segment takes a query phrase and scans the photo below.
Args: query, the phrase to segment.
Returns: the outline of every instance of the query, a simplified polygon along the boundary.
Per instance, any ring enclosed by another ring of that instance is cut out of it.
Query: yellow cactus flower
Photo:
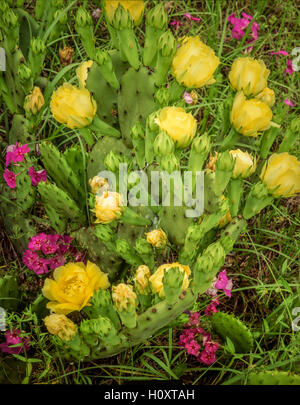
[[[236,130],[245,136],[257,137],[259,132],[269,129],[272,124],[271,120],[272,118],[272,112],[269,106],[260,100],[254,99],[247,100],[243,92],[238,92],[235,97],[234,100],[230,117],[231,122]]]
[[[267,86],[267,80],[271,70],[266,69],[265,63],[261,60],[256,60],[250,57],[238,57],[233,63],[230,71],[228,76],[231,84],[234,89],[238,91],[243,91],[245,95],[249,96],[252,95],[256,95],[264,90]]]
[[[65,125],[71,129],[84,127],[91,124],[95,116],[97,109],[96,101],[92,98],[90,92],[86,89],[80,89],[68,83],[66,83],[53,92],[50,105],[52,114],[57,121]]]
[[[189,88],[198,88],[215,83],[213,75],[220,62],[219,58],[217,57],[212,49],[201,41],[199,36],[194,37],[185,37],[181,38],[179,47],[177,50],[172,62],[172,72],[178,82]]]
[[[255,98],[265,103],[270,107],[272,107],[275,103],[275,94],[273,90],[267,87],[264,90],[258,94]]]
[[[296,157],[286,152],[278,154],[272,154],[264,166],[261,173],[260,178],[266,186],[269,192],[276,197],[289,197],[294,195],[300,192],[300,161],[298,161]]]
[[[105,223],[103,224],[109,223],[119,218],[122,214],[122,199],[119,193],[110,191],[106,191],[100,196],[96,196],[95,209],[97,220],[94,222],[99,223]]]
[[[47,308],[58,314],[62,314],[66,315],[74,311],[79,311],[85,306],[90,305],[89,302],[94,292],[100,289],[107,289],[110,284],[108,280],[107,274],[103,273],[97,265],[88,261],[86,265],[80,262],[74,263],[69,263],[54,270],[53,275],[55,280],[48,278],[46,279],[42,291],[43,295],[51,301],[47,303]]]
[[[48,332],[59,337],[60,339],[65,340],[67,341],[71,339],[76,335],[77,331],[77,326],[69,319],[64,315],[62,314],[52,314],[43,319]]]
[[[121,283],[116,286],[112,286],[112,297],[114,304],[115,304],[118,311],[124,311],[131,310],[133,306],[134,308],[136,305],[136,301],[137,297],[133,290],[133,287],[124,283]]]
[[[145,6],[145,5],[144,1],[140,0],[106,0],[105,3],[105,8],[106,14],[110,23],[112,22],[115,12],[119,5],[120,4],[125,10],[129,12],[133,20],[135,25],[138,25],[141,21],[143,14]]]
[[[235,159],[235,164],[233,173],[232,177],[236,179],[237,178],[244,178],[248,177],[254,173],[256,169],[256,158],[254,158],[247,152],[248,151],[244,152],[239,149],[235,149],[237,150],[231,150],[230,153]]]
[[[151,275],[151,273],[149,267],[145,265],[140,265],[136,271],[136,274],[134,279],[133,280],[135,284],[135,287],[139,294],[147,294],[150,292],[149,289],[149,279]]]
[[[179,148],[184,148],[188,146],[194,137],[196,133],[197,127],[197,122],[191,113],[187,113],[183,108],[171,106],[172,107],[165,107],[161,109],[155,121],[162,131],[163,130],[172,138]]]
[[[90,60],[88,61],[82,62],[78,68],[76,70],[76,74],[79,84],[79,85],[81,88],[85,88],[89,70],[92,66],[94,62],[92,61],[94,60]]]
[[[156,229],[146,233],[147,241],[150,244],[154,247],[157,248],[163,248],[166,246],[167,242],[167,236],[163,230],[161,229]]]
[[[106,179],[102,177],[96,176],[95,176],[91,179],[89,179],[89,184],[92,190],[93,195],[94,194],[97,194],[99,190],[103,188],[106,192],[109,186],[109,185]]]
[[[150,282],[154,291],[158,294],[160,298],[164,298],[165,296],[163,285],[164,270],[165,271],[173,271],[170,269],[178,267],[180,271],[184,273],[184,277],[182,287],[182,291],[186,290],[188,287],[190,282],[189,277],[191,273],[190,267],[186,265],[183,265],[177,262],[173,262],[175,263],[168,264],[164,264],[158,267],[158,268],[155,272],[149,279]]]
[[[26,112],[35,115],[41,110],[45,103],[43,95],[40,88],[38,87],[34,87],[33,91],[28,95],[26,96],[24,104],[24,108]]]

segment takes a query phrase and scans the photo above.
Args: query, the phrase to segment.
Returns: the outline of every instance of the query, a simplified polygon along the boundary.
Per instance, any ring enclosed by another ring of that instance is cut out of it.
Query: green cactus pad
[[[255,372],[249,373],[246,385],[300,385],[300,375],[282,371],[263,371],[256,373]]]
[[[137,71],[130,67],[127,72],[123,75],[121,82],[121,87],[118,96],[118,108],[119,120],[122,136],[128,146],[132,148],[131,133],[131,128],[139,121],[145,128],[147,117],[158,108],[155,103],[154,100],[155,87],[153,79],[149,71],[144,67],[143,67]]]
[[[193,222],[193,218],[186,218],[185,213],[186,207],[174,206],[167,207],[162,207],[161,217],[159,225],[163,230],[167,233],[169,241],[177,245],[183,245],[185,241],[185,236],[189,225]],[[176,226],[173,225],[176,223]]]
[[[212,325],[215,330],[222,338],[222,339],[226,340],[226,337],[229,337],[234,344],[237,353],[247,353],[251,352],[254,343],[252,334],[251,332],[242,321],[229,314],[221,312],[217,312],[217,313],[213,315],[211,319]]]

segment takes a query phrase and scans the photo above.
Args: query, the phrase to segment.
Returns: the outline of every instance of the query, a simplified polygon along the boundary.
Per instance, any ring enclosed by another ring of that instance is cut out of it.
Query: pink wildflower
[[[92,12],[92,17],[96,20],[98,20],[100,17],[102,11],[100,11],[102,10],[98,8],[96,9]]]
[[[216,282],[214,287],[217,289],[219,289],[223,290],[225,294],[229,297],[231,297],[231,290],[233,285],[232,280],[230,280],[228,279],[226,270],[223,271],[219,273],[217,282]]]
[[[170,22],[170,25],[173,25],[171,26],[175,25],[177,30],[181,25],[182,27],[182,23],[181,22],[177,20],[174,20]]]
[[[189,318],[188,326],[197,325],[199,324],[200,317],[200,313],[198,312],[194,312],[196,313],[191,313],[191,314]]]
[[[22,260],[25,265],[31,270],[33,270],[34,266],[34,265],[39,258],[38,254],[35,252],[32,251],[28,249],[26,250],[25,251]]]
[[[204,351],[201,352],[197,358],[198,361],[205,364],[206,365],[210,365],[214,363],[217,360],[215,354],[213,353],[208,352],[204,350]]]
[[[214,353],[218,350],[219,346],[219,344],[211,341],[207,341],[205,344],[205,351],[209,353]]]
[[[246,29],[251,22],[253,18],[249,15],[245,13],[241,13],[243,18],[236,18],[235,14],[230,15],[227,19],[233,26],[232,31],[232,37],[239,40],[243,38]],[[251,36],[252,38],[248,41],[250,42],[254,41],[258,39],[259,24],[255,21],[253,21],[251,28]]]
[[[279,55],[288,56],[289,54],[288,52],[284,50],[280,50],[280,51],[271,52],[271,55]]]
[[[20,354],[24,352],[29,350],[29,345],[30,343],[29,338],[22,338],[19,336],[21,332],[19,329],[12,329],[11,331],[9,330],[5,332],[5,336],[6,342],[1,344],[0,343],[0,348],[3,353],[16,354]],[[14,345],[21,345],[17,347],[10,347]]]
[[[193,103],[193,99],[190,93],[189,93],[185,91],[183,97],[184,101],[188,104],[192,104]]]
[[[292,60],[288,59],[287,60],[287,66],[285,70],[284,69],[284,73],[286,73],[290,75],[293,74],[294,70],[293,71]]]
[[[42,258],[38,257],[38,259],[34,262],[32,266],[32,270],[38,275],[45,274],[43,273],[48,273],[49,269],[48,268],[49,260],[47,259]]]
[[[7,147],[6,154],[6,168],[13,160],[13,152],[15,151],[16,147],[15,145],[10,145]]]
[[[36,235],[31,238],[28,244],[28,249],[35,250],[33,251],[40,250],[41,250],[42,246],[45,242],[47,238],[47,236],[45,233],[41,233]]]
[[[30,150],[26,143],[25,145],[20,146],[17,141],[16,146],[16,147],[13,152],[12,161],[15,162],[22,162],[26,153],[30,152]]]
[[[62,256],[56,256],[50,259],[49,260],[49,266],[51,270],[54,270],[59,267],[64,265],[65,263],[65,258]]]
[[[3,175],[3,177],[9,187],[12,189],[16,188],[17,184],[16,183],[16,177],[15,173],[12,172],[7,169],[5,169]]]
[[[35,171],[34,166],[31,166],[28,171],[28,175],[30,176],[31,180],[33,186],[37,186],[41,181],[45,182],[47,179],[47,177],[46,170]]]
[[[200,20],[201,22],[201,18],[195,17],[194,17],[190,14],[189,13],[185,13],[184,16],[190,20],[199,22]]]
[[[185,346],[187,353],[192,355],[197,356],[201,346],[194,340],[191,340],[190,342],[185,345]]]
[[[291,100],[287,99],[286,100],[285,98],[284,103],[289,106],[294,107],[295,105]]]
[[[57,251],[59,247],[57,243],[59,239],[59,235],[46,235],[46,237],[41,247],[42,251],[45,255],[52,254],[53,254]]]
[[[217,313],[218,312],[217,307],[218,303],[217,305],[215,302],[211,302],[213,303],[209,304],[205,310],[205,315],[210,316],[214,313]]]

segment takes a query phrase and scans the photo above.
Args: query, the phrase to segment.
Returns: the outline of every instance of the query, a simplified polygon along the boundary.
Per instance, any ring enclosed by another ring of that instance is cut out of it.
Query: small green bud
[[[209,257],[209,256],[213,258],[214,269],[215,268],[220,268],[224,263],[226,254],[223,247],[220,242],[215,242],[207,247],[205,251],[203,252],[203,256]]]
[[[156,111],[156,112],[150,114],[147,119],[147,124],[150,130],[154,132],[156,132],[157,131],[159,127],[156,121],[158,116],[159,112]]]
[[[178,171],[180,166],[179,161],[176,156],[172,153],[171,154],[167,156],[163,156],[161,160],[160,161],[160,166],[162,170],[166,170],[167,172],[171,173],[175,171]]]
[[[133,28],[134,23],[132,18],[129,12],[122,7],[120,3],[119,3],[118,7],[115,12],[114,16],[112,20],[112,24],[115,29],[120,30],[128,28]]]
[[[110,59],[110,57],[107,51],[103,51],[99,49],[97,49],[95,55],[95,60],[99,66],[101,66],[107,63]]]
[[[9,10],[9,8],[8,4],[4,1],[3,1],[1,2],[0,3],[0,14],[2,17],[2,19],[4,15],[7,10]]]
[[[300,118],[298,117],[299,118],[295,118],[291,121],[290,126],[291,131],[296,133],[300,133]]]
[[[156,91],[154,96],[156,101],[160,104],[162,105],[166,105],[169,104],[170,98],[170,93],[168,89],[166,88],[161,88]]]
[[[176,46],[177,42],[175,38],[170,30],[169,30],[160,36],[158,43],[158,47],[163,57],[164,56],[171,56],[174,52],[175,54]]]
[[[115,153],[111,150],[106,156],[104,162],[106,168],[111,171],[114,172],[118,171],[120,163],[122,163],[122,159],[121,156]]]
[[[269,193],[267,188],[263,183],[259,182],[254,185],[251,190],[251,193],[253,196],[254,197],[261,200],[269,196]]]
[[[162,29],[166,27],[168,20],[168,16],[165,10],[163,1],[159,3],[152,9],[148,12],[146,19],[146,24],[157,29]]]
[[[218,157],[216,163],[216,170],[220,170],[222,171],[229,172],[233,171],[235,163],[235,159],[229,151],[226,151],[218,155]]]
[[[153,146],[154,152],[156,155],[163,156],[169,155],[174,152],[175,148],[175,144],[173,140],[166,132],[162,131],[156,136]]]
[[[192,224],[188,227],[187,231],[186,238],[194,242],[198,242],[201,238],[203,233],[202,230],[201,226],[198,224]]]
[[[27,81],[31,78],[32,74],[32,73],[31,69],[24,64],[20,64],[18,68],[18,75],[21,82],[23,83]]]
[[[131,254],[131,248],[130,244],[127,240],[123,239],[117,239],[116,242],[116,249],[118,253],[122,256],[127,256],[125,255]]]
[[[149,255],[153,254],[153,250],[151,245],[144,239],[142,238],[138,238],[136,241],[135,245],[135,249],[139,255]]]
[[[33,55],[36,55],[43,54],[46,52],[46,48],[45,44],[43,40],[39,38],[34,38],[31,40],[30,47],[31,51]]]
[[[93,25],[92,18],[88,12],[82,7],[80,8],[79,8],[76,14],[76,26],[82,28],[86,27],[87,26],[91,26]]]
[[[98,225],[96,226],[95,235],[103,242],[110,242],[112,241],[114,237],[114,233],[112,229],[109,226],[105,225]]]
[[[145,137],[145,132],[143,127],[141,123],[139,122],[138,122],[132,127],[131,132],[131,134],[134,139],[144,139]]]
[[[208,154],[211,149],[211,141],[209,135],[206,133],[205,133],[201,136],[199,136],[194,139],[192,143],[192,150],[198,153]]]
[[[208,255],[204,254],[206,255],[198,256],[197,260],[195,264],[195,272],[208,273],[210,273],[212,270],[214,266],[214,262],[212,257]]]
[[[4,14],[3,16],[3,20],[4,26],[6,32],[18,26],[18,19],[14,12],[10,9],[7,9]]]
[[[59,17],[58,22],[62,25],[67,24],[68,20],[68,16],[67,13],[63,13],[60,17],[58,16],[62,13],[62,10],[56,10],[55,14],[54,15],[54,20],[55,20]]]
[[[101,308],[110,307],[112,304],[111,296],[109,291],[107,290],[100,289],[97,291],[95,291],[91,300],[91,304],[97,308]]]

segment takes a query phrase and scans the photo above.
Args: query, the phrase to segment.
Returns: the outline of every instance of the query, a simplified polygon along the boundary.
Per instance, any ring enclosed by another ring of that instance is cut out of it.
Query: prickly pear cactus
[[[249,373],[247,381],[247,385],[300,385],[300,376],[296,374],[282,371],[265,371],[267,370],[259,372],[255,373],[256,372]]]

